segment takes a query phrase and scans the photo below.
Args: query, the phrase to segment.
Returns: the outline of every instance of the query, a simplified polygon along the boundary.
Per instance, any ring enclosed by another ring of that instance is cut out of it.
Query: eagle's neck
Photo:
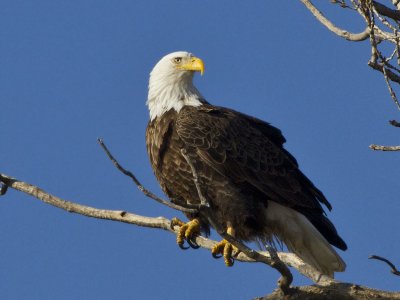
[[[197,106],[202,105],[204,101],[202,96],[193,84],[193,74],[178,77],[173,74],[161,76],[157,76],[151,73],[150,77],[148,98],[146,103],[148,106],[150,113],[150,119],[153,120],[157,117],[161,116],[168,111],[172,109],[176,110],[178,113],[184,105]]]

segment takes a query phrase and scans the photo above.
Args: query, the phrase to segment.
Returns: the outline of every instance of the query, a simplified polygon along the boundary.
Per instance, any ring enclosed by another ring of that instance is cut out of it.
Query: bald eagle
[[[192,169],[182,151],[190,158],[200,180],[202,189],[219,227],[224,229],[238,240],[245,241],[257,241],[270,244],[277,240],[285,245],[307,263],[328,276],[333,276],[334,272],[344,271],[346,265],[331,245],[343,250],[348,248],[337,232],[334,226],[326,216],[321,204],[331,210],[331,205],[320,190],[302,173],[295,158],[283,146],[285,140],[280,130],[261,120],[227,108],[215,106],[208,103],[193,84],[194,72],[204,72],[203,61],[187,52],[180,51],[169,54],[162,58],[151,71],[147,103],[151,115],[146,132],[147,151],[156,177],[165,193],[174,203],[184,205],[201,203],[193,177]],[[189,239],[201,229],[208,233],[211,224],[207,215],[199,213],[187,215],[190,220],[187,224],[177,221],[181,228],[177,243],[182,245],[185,237]],[[232,265],[231,252],[225,250],[230,245],[224,240],[212,250],[213,254],[224,253],[226,265]]]

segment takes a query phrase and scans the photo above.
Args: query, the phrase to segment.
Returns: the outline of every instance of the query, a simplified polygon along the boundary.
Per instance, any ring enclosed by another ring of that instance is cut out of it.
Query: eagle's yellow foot
[[[194,219],[186,223],[185,223],[177,218],[173,218],[171,221],[171,227],[173,230],[174,226],[180,226],[179,231],[177,235],[177,242],[178,246],[182,249],[186,249],[190,248],[184,246],[184,241],[186,240],[190,247],[196,249],[200,247],[194,242],[193,241],[193,237],[200,234],[200,223],[198,219]]]
[[[240,252],[238,248],[227,241],[227,240],[223,239],[223,240],[216,244],[212,249],[212,254],[214,258],[220,258],[222,254],[222,256],[227,267],[233,266],[234,262],[234,258],[233,257],[237,255]],[[227,233],[231,235],[233,235],[233,229],[230,227],[228,227]]]

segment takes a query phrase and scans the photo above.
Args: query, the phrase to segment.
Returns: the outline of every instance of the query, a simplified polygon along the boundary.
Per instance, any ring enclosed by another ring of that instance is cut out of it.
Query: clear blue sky
[[[388,125],[388,120],[400,117],[389,96],[383,78],[366,65],[370,52],[368,43],[351,43],[338,38],[322,27],[298,1],[253,1],[249,2],[176,0],[64,1],[2,1],[0,10],[0,171],[39,186],[60,197],[99,208],[122,209],[143,215],[172,217],[180,214],[147,199],[122,175],[115,169],[96,143],[96,137],[102,137],[123,165],[134,172],[148,188],[161,195],[147,158],[144,138],[148,117],[146,102],[148,74],[159,58],[172,51],[187,50],[202,58],[206,66],[205,76],[195,78],[197,86],[210,102],[235,109],[264,119],[281,128],[288,141],[286,146],[297,158],[303,170],[326,195],[334,207],[329,215],[350,249],[341,254],[347,263],[347,272],[338,275],[337,279],[389,290],[398,289],[399,279],[390,274],[386,265],[367,259],[370,254],[378,254],[390,259],[400,267],[400,256],[398,186],[400,157],[395,153],[378,153],[368,149],[368,144],[399,144],[399,130]],[[226,268],[221,260],[214,260],[206,249],[181,251],[175,243],[175,237],[169,233],[69,214],[11,189],[0,201],[0,298],[5,299],[117,299],[124,297],[141,299],[248,299],[269,293],[274,287],[279,274],[264,265],[238,263],[232,268]],[[326,3],[330,15],[356,31],[362,29],[363,22],[342,15],[343,10]],[[295,271],[295,284],[310,283]]]

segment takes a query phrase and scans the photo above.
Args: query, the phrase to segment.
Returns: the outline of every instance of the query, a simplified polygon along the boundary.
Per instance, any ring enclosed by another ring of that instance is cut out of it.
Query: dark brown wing
[[[207,105],[203,105],[199,107],[185,107],[180,111],[176,124],[176,129],[180,138],[189,147],[195,147],[200,158],[215,170],[228,177],[236,184],[240,186],[245,186],[249,184],[261,191],[265,198],[259,201],[271,200],[292,208],[304,214],[320,231],[330,243],[341,248],[346,247],[343,241],[338,237],[335,229],[331,222],[325,217],[320,203],[324,203],[331,210],[331,206],[324,196],[299,169],[295,158],[282,147],[285,140],[280,130],[262,121],[229,109]]]

